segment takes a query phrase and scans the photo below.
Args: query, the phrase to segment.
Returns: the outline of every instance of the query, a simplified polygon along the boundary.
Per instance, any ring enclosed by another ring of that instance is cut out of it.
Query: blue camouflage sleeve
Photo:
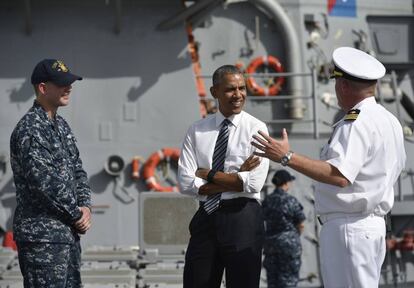
[[[82,167],[82,162],[80,158],[78,158],[78,160],[76,164],[76,172],[75,170],[77,186],[76,189],[78,202],[78,206],[81,207],[86,207],[91,208],[91,190],[88,183],[88,179],[87,174],[83,168]]]
[[[69,149],[73,149],[75,153],[74,152],[75,170],[76,187],[77,199],[77,203],[79,207],[91,207],[91,190],[89,185],[87,173],[83,168],[82,160],[81,160],[79,151],[76,145],[76,140],[72,133],[72,139],[73,139],[69,145],[74,145]]]
[[[76,198],[73,194],[75,190],[74,185],[66,179],[65,174],[60,171],[58,166],[54,163],[52,154],[50,148],[47,143],[38,135],[32,135],[23,139],[22,148],[20,152],[21,165],[24,171],[30,189],[34,195],[40,199],[42,204],[53,213],[63,220],[71,224],[77,221],[81,216],[81,212],[76,202]]]
[[[293,219],[295,225],[297,225],[301,223],[306,220],[306,217],[303,211],[303,207],[300,202],[296,199],[293,199],[292,203]]]

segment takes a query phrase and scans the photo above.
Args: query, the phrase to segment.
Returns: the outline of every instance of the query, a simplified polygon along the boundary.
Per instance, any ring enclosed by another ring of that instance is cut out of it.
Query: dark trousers
[[[20,269],[24,279],[24,288],[77,288],[81,287],[80,267],[81,261],[80,257],[81,253],[79,240],[73,244],[53,243],[17,242]]]
[[[261,261],[264,233],[264,223],[260,204],[255,199],[241,198],[221,201],[219,209],[209,216],[201,206],[192,219],[189,228],[191,236],[186,254],[184,272],[184,288],[219,288],[223,274],[225,270],[226,288],[254,288],[259,287],[261,266]]]

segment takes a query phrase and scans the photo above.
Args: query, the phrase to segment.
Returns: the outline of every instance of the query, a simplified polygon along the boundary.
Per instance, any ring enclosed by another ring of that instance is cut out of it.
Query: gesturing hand
[[[250,143],[257,148],[262,152],[254,152],[254,155],[264,157],[276,162],[280,162],[281,158],[290,150],[290,146],[288,140],[288,135],[285,127],[282,131],[282,140],[276,140],[270,137],[270,136],[259,130],[258,132],[261,136],[255,135],[252,137],[258,142],[254,142]]]

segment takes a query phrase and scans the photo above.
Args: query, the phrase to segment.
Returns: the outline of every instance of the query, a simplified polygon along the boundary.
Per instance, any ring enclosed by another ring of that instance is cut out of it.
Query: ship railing
[[[310,94],[301,96],[293,95],[288,95],[280,94],[273,96],[265,96],[247,95],[247,101],[269,101],[296,100],[311,101],[311,111],[312,111],[308,117],[299,119],[291,118],[278,119],[262,120],[267,124],[285,124],[308,123],[313,123],[313,139],[319,139],[319,132],[318,123],[319,121],[317,108],[316,97],[317,73],[315,69],[312,69],[312,71],[307,73],[295,73],[291,72],[273,73],[261,73],[243,74],[247,77],[260,78],[291,77],[302,77],[311,79],[311,85]],[[204,75],[200,75],[199,78],[207,79],[211,79],[211,76]],[[206,97],[200,97],[200,100],[204,100],[209,99]]]

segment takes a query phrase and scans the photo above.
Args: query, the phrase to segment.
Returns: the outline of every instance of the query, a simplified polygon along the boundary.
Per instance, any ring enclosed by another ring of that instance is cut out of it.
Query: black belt
[[[356,214],[338,213],[331,213],[333,214],[319,215],[318,214],[317,219],[320,225],[323,225],[329,221],[334,219],[349,218],[361,218],[373,216],[378,217],[384,218],[386,220],[383,215],[376,215],[375,213],[361,214]]]
[[[219,207],[224,207],[243,206],[249,202],[257,202],[257,200],[253,198],[241,197],[237,198],[231,199],[226,199],[220,200],[220,201]],[[205,201],[199,201],[199,206],[204,209],[204,205]]]

